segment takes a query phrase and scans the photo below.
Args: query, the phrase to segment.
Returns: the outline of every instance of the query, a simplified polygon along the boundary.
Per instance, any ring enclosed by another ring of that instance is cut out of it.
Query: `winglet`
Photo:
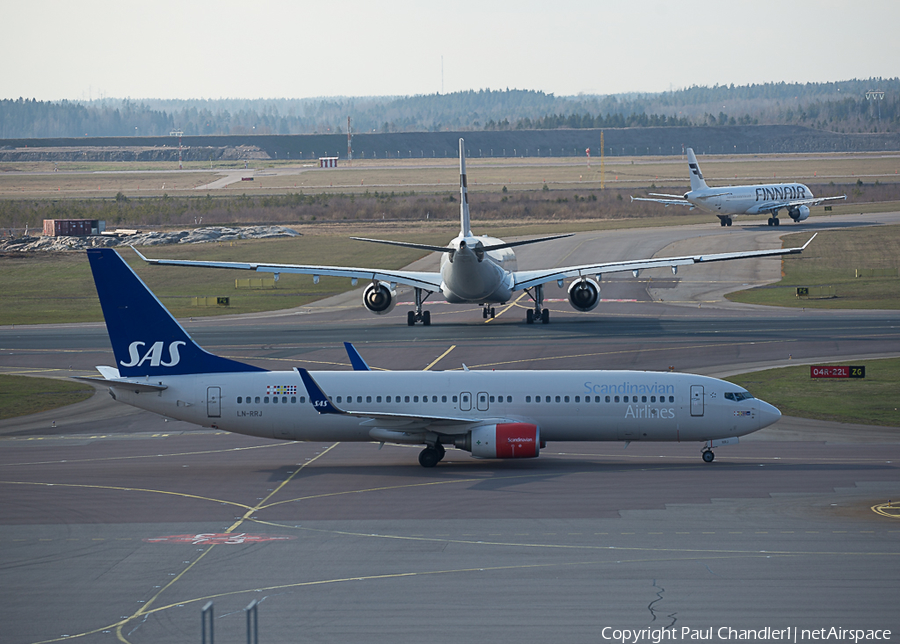
[[[155,260],[153,260],[149,259],[145,256],[133,246],[134,245],[129,244],[130,248],[144,261],[148,263],[155,263]]]
[[[351,342],[344,342],[345,349],[347,353],[354,371],[370,371],[370,368],[355,348]]]
[[[295,367],[294,370],[301,378],[310,397],[310,401],[317,412],[321,414],[335,414],[342,415],[347,413],[336,407],[328,398],[306,369],[299,368]]]

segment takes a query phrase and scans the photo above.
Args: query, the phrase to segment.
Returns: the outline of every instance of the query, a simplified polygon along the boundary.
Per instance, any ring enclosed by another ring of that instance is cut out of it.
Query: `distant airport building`
[[[43,236],[86,236],[102,234],[105,230],[106,222],[102,220],[82,219],[43,219]]]
[[[319,168],[333,168],[338,166],[338,161],[339,157],[319,157]]]

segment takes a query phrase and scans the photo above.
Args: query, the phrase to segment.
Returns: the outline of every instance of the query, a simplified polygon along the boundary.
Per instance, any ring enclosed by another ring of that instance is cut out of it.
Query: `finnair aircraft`
[[[779,226],[778,212],[785,208],[789,216],[796,222],[805,221],[809,215],[809,208],[829,201],[846,199],[846,195],[840,196],[815,198],[808,187],[799,183],[790,183],[738,186],[729,186],[710,188],[704,180],[692,148],[687,148],[687,152],[690,175],[691,190],[683,195],[674,195],[650,193],[652,197],[664,197],[660,199],[632,197],[632,201],[645,201],[673,205],[688,206],[692,209],[696,207],[715,214],[719,217],[722,226],[731,226],[733,215],[742,215],[769,214],[768,226]]]
[[[518,270],[513,247],[571,236],[567,234],[513,242],[507,242],[486,236],[476,237],[470,229],[464,147],[464,139],[459,139],[460,170],[460,234],[445,247],[395,241],[353,238],[357,240],[442,252],[440,272],[418,272],[365,268],[288,264],[149,259],[132,247],[143,260],[152,264],[197,267],[239,269],[271,273],[294,273],[312,275],[317,283],[319,276],[349,277],[354,286],[359,279],[370,280],[363,293],[363,304],[370,312],[380,315],[389,313],[396,305],[398,284],[412,286],[415,292],[415,311],[408,311],[407,322],[410,327],[419,322],[430,326],[430,314],[422,305],[433,292],[440,291],[449,303],[482,304],[484,319],[495,317],[494,305],[507,303],[516,291],[526,290],[535,305],[526,311],[526,323],[549,322],[549,309],[543,307],[543,285],[555,281],[562,288],[565,279],[573,278],[568,287],[568,301],[574,309],[584,312],[594,310],[600,301],[600,282],[603,274],[630,271],[636,277],[642,269],[669,267],[676,274],[678,266],[709,262],[800,253],[806,246],[796,248],[633,260],[524,271]]]
[[[208,353],[197,345],[121,257],[113,249],[92,249],[87,251],[117,366],[98,367],[103,379],[85,378],[108,385],[110,395],[118,401],[171,418],[256,437],[309,441],[352,441],[424,445],[418,460],[423,467],[433,467],[445,456],[445,444],[470,452],[475,458],[535,458],[548,441],[693,441],[701,443],[703,461],[713,462],[713,447],[739,442],[738,437],[773,424],[781,412],[736,385],[718,379],[683,373],[632,371],[523,371],[385,372],[370,370],[353,350],[353,372],[269,371]]]

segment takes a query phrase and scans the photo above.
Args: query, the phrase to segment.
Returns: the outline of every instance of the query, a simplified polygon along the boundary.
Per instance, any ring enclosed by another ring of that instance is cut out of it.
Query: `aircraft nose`
[[[781,418],[781,412],[774,406],[762,400],[758,400],[759,405],[758,408],[759,428],[761,429],[773,424]]]

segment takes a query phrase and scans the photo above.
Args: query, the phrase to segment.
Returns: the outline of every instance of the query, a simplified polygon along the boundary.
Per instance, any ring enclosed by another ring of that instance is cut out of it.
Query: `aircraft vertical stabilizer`
[[[691,191],[695,191],[708,188],[703,176],[692,148],[687,148],[691,187]]]
[[[470,227],[470,219],[467,195],[467,179],[465,161],[465,147],[464,140],[460,137],[459,142],[460,178],[460,214],[461,236],[466,237],[471,237],[472,233]]]
[[[263,371],[265,370],[211,354],[200,348],[116,251],[107,248],[87,250],[88,256],[119,373],[123,377],[135,377],[205,373]]]

